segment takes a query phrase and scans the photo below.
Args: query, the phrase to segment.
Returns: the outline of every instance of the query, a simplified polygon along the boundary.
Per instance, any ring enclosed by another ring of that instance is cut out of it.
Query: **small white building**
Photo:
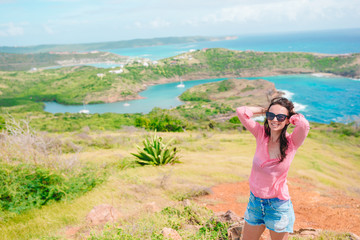
[[[148,67],[149,65],[146,61],[145,63],[144,61],[143,66]]]
[[[97,76],[101,78],[102,78],[106,75],[103,73],[98,73]]]

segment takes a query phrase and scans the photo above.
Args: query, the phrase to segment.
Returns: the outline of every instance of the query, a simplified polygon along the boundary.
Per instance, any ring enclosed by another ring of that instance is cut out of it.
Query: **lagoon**
[[[359,117],[360,101],[360,81],[341,77],[328,77],[313,74],[315,75],[290,75],[274,76],[254,77],[246,79],[264,79],[273,82],[278,90],[284,90],[287,96],[295,103],[297,110],[306,116],[310,121],[323,123],[338,122],[350,122]],[[124,102],[88,105],[85,107],[92,113],[104,113],[108,112],[119,113],[148,113],[155,107],[157,107],[169,109],[184,104],[178,98],[185,90],[194,86],[210,82],[222,81],[226,78],[219,78],[215,79],[208,79],[188,81],[184,82],[185,88],[177,88],[178,83],[170,83],[151,86],[139,94],[145,99],[126,101],[130,106],[124,106]],[[63,105],[53,102],[45,102],[45,111],[53,113],[64,112],[76,113],[83,109],[83,106],[75,106]]]

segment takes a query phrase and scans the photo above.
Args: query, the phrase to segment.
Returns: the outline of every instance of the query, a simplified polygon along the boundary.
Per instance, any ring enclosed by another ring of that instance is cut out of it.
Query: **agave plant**
[[[172,142],[172,138],[167,144],[163,143],[163,139],[155,134],[151,138],[146,138],[143,142],[144,147],[137,146],[138,150],[138,153],[130,153],[137,158],[136,162],[142,165],[163,165],[168,164],[179,163],[178,156],[175,154],[179,151],[174,147],[170,147],[170,143]]]

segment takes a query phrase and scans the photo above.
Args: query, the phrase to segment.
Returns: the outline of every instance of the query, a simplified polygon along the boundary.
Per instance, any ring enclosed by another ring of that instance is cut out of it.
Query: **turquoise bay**
[[[218,47],[236,50],[248,50],[277,52],[311,52],[335,54],[355,53],[360,52],[360,29],[347,29],[343,30],[336,30],[309,32],[290,33],[244,36],[240,36],[236,39],[223,41],[189,43],[183,44],[147,47],[120,49],[108,49],[107,51],[122,55],[134,57],[143,57],[155,60],[173,56],[193,49],[212,48]],[[274,82],[276,89],[285,90],[303,114],[311,121],[326,123],[331,121],[348,122],[360,117],[358,110],[360,106],[360,81],[339,77],[329,77],[310,75],[292,75],[286,76],[257,77]],[[152,86],[140,94],[144,99],[129,101],[130,106],[124,106],[124,102],[93,105],[86,106],[91,113],[103,113],[107,112],[122,113],[147,113],[155,107],[170,108],[183,104],[178,98],[181,93],[191,87],[199,84],[223,80],[224,79],[206,79],[185,82],[185,88],[177,88],[175,83]],[[51,102],[46,104],[45,111],[54,113],[59,112],[79,112],[84,106],[65,106]]]
[[[328,123],[332,121],[341,122],[347,122],[352,121],[359,116],[360,102],[360,81],[347,78],[337,77],[328,77],[309,75],[284,75],[280,76],[274,76],[251,78],[247,79],[264,79],[273,82],[277,89],[285,91],[287,94],[296,105],[298,111],[302,113],[311,121],[323,123]],[[108,112],[119,113],[149,113],[154,107],[167,108],[172,108],[183,104],[177,97],[187,89],[196,85],[224,80],[226,78],[219,78],[217,79],[209,79],[188,81],[184,82],[186,88],[177,88],[178,83],[171,83],[151,86],[140,94],[144,99],[128,101],[129,106],[124,106],[124,102],[120,102],[103,104],[87,105],[86,108],[92,113],[104,113]],[[63,105],[53,102],[45,102],[45,110],[52,113],[65,112],[76,113],[83,109],[83,106],[71,106]]]

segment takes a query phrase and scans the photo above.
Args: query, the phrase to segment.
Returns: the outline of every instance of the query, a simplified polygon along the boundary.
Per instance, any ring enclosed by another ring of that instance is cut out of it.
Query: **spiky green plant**
[[[130,153],[138,159],[135,161],[141,165],[163,165],[168,164],[179,163],[179,157],[175,154],[179,153],[176,147],[171,147],[170,144],[173,139],[172,139],[167,143],[163,143],[162,137],[158,137],[155,132],[154,135],[148,138],[143,141],[143,147],[137,146],[138,150],[138,153]]]

